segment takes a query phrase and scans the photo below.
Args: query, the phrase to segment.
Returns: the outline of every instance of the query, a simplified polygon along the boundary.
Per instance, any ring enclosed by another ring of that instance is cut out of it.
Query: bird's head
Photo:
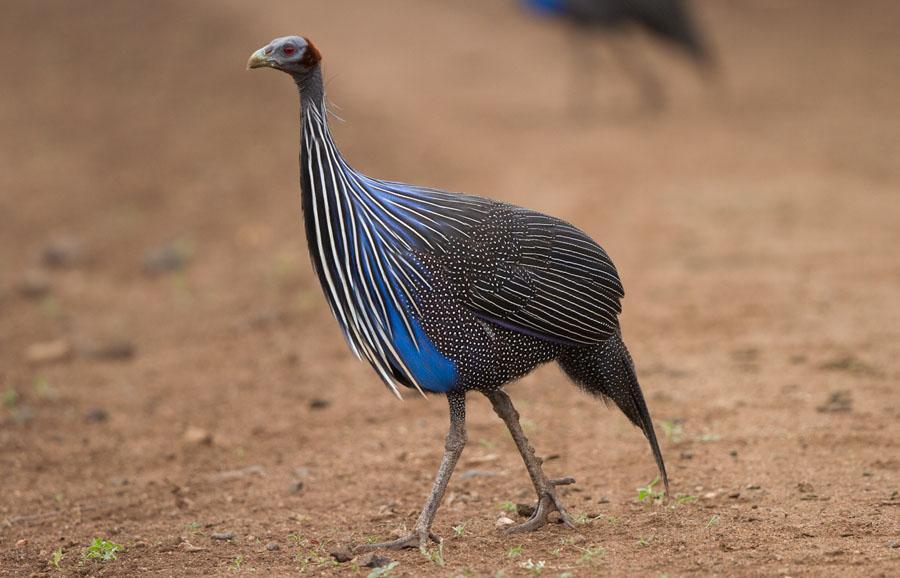
[[[252,54],[247,65],[249,69],[268,67],[283,71],[295,76],[304,75],[316,67],[321,60],[321,54],[313,44],[305,38],[300,36],[288,36],[275,39]]]

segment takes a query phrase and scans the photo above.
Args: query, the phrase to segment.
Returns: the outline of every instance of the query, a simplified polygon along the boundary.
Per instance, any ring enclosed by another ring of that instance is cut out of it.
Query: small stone
[[[147,252],[144,259],[144,271],[149,275],[156,275],[168,272],[174,272],[182,270],[189,261],[190,252],[187,247],[176,244],[171,244]]]
[[[184,540],[180,543],[179,547],[183,550],[187,552],[194,552],[205,551],[206,548],[196,546],[187,541],[188,540]]]
[[[745,487],[749,490],[760,490],[761,488],[762,487],[758,484],[749,484]]]
[[[853,401],[850,392],[846,391],[836,391],[831,393],[826,402],[816,408],[820,413],[835,413],[848,412],[852,411]]]
[[[234,532],[218,532],[216,533],[212,533],[210,536],[212,540],[227,541],[234,539]]]
[[[340,563],[344,563],[350,561],[354,557],[350,547],[344,546],[331,551],[330,554],[336,562]]]
[[[495,522],[495,526],[501,528],[509,526],[515,524],[513,520],[505,516],[500,516]]]
[[[19,539],[15,544],[16,549],[17,548],[21,548],[25,546],[29,543],[28,539],[22,538],[24,539]]]
[[[693,458],[693,454],[692,452],[684,451],[679,454],[680,459],[687,460],[689,460]]]
[[[300,480],[295,480],[297,481],[292,482],[289,489],[291,493],[295,494],[301,492],[304,487],[304,482]]]
[[[369,553],[358,558],[357,562],[360,567],[375,568],[380,568],[386,566],[391,563],[392,560],[388,557],[379,555],[375,553]]]
[[[36,299],[46,296],[50,291],[50,283],[46,276],[38,271],[31,270],[25,273],[17,286],[19,294],[28,299]]]
[[[735,458],[739,455],[738,454],[737,450],[731,450],[729,453],[730,456],[734,458]]]
[[[266,545],[266,549],[269,551],[275,551],[280,550],[280,545],[275,542],[271,542]]]
[[[797,485],[798,490],[802,493],[811,493],[815,490],[811,484],[804,482],[802,482]]]
[[[315,398],[310,401],[308,405],[310,409],[315,410],[319,410],[327,408],[331,405],[331,401],[329,400],[319,398]]]
[[[900,541],[897,540],[893,540],[887,543],[888,547],[894,549],[900,548]]]
[[[92,408],[87,411],[85,415],[85,420],[90,423],[100,423],[104,422],[108,419],[108,415],[107,411],[103,408],[98,407],[96,408]]]
[[[728,498],[735,499],[740,498],[740,494],[741,495],[739,491],[735,491],[728,494]]]
[[[61,237],[50,242],[43,249],[41,255],[41,260],[44,266],[51,268],[67,268],[84,262],[86,254],[83,243],[79,240],[71,237]]]
[[[92,344],[81,349],[81,353],[86,357],[99,360],[115,361],[132,359],[135,355],[136,351],[136,347],[131,341],[121,339],[100,343]]]
[[[191,426],[187,428],[183,436],[184,441],[193,445],[212,445],[213,437],[211,433],[201,428]]]
[[[61,339],[51,341],[35,343],[28,347],[26,353],[26,357],[29,362],[36,365],[49,364],[64,361],[70,357],[72,350],[71,346],[68,341]]]

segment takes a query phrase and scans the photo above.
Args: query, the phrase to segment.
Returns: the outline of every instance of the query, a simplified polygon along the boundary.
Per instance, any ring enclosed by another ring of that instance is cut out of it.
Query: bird
[[[250,55],[248,69],[271,68],[289,74],[300,96],[300,203],[310,259],[327,301],[354,355],[367,362],[397,398],[403,390],[447,396],[450,422],[443,455],[434,483],[412,532],[393,541],[355,546],[355,552],[418,547],[441,540],[432,530],[433,521],[467,439],[465,421],[467,392],[481,392],[511,433],[536,492],[537,506],[528,520],[507,530],[512,533],[536,530],[547,523],[554,510],[565,525],[574,527],[555,487],[575,482],[571,477],[548,479],[520,423],[519,415],[504,387],[541,365],[555,361],[579,388],[619,407],[647,438],[667,493],[668,479],[651,418],[617,319],[624,294],[618,272],[605,250],[582,231],[558,218],[491,199],[369,177],[349,165],[330,133],[319,49],[304,36],[278,37]]]
[[[593,63],[586,41],[588,34],[597,30],[605,32],[612,41],[611,45],[628,71],[634,75],[641,88],[646,105],[653,110],[661,108],[664,101],[663,92],[657,79],[649,70],[637,50],[620,45],[611,33],[637,27],[677,49],[694,61],[702,71],[711,71],[715,65],[712,53],[684,0],[522,0],[527,7],[538,14],[559,17],[568,22],[574,29],[573,37],[575,41],[573,51],[577,67],[575,79],[585,81],[586,87],[573,86],[573,103],[576,111],[583,107],[580,100],[589,94],[593,77]]]

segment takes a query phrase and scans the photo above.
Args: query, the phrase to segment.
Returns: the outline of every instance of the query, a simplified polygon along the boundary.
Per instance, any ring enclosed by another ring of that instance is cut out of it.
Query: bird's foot
[[[533,531],[545,525],[549,522],[549,515],[554,511],[558,513],[561,523],[572,529],[576,529],[555,491],[555,487],[561,485],[567,485],[575,483],[574,478],[566,477],[567,478],[553,479],[549,480],[549,487],[543,490],[540,495],[535,511],[527,521],[521,524],[513,526],[507,529],[505,533],[509,534]]]
[[[377,550],[388,549],[394,549],[394,550],[415,548],[424,549],[428,543],[429,539],[437,544],[441,544],[441,538],[435,534],[427,530],[416,530],[406,536],[395,540],[377,543],[367,544],[361,544],[352,548],[354,554],[370,552]]]

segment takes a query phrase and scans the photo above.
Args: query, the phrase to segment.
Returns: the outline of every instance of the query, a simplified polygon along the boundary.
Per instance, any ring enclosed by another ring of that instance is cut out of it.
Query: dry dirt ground
[[[351,162],[373,175],[495,196],[570,219],[600,241],[615,259],[628,291],[622,323],[660,434],[676,499],[635,501],[656,472],[645,440],[621,415],[579,392],[550,366],[509,388],[552,475],[572,475],[579,481],[564,497],[579,522],[577,532],[553,525],[531,535],[504,536],[494,527],[505,503],[530,501],[530,484],[509,436],[484,399],[471,395],[468,445],[436,522],[444,553],[390,552],[393,576],[507,575],[580,576],[738,575],[900,576],[900,121],[900,3],[809,0],[697,3],[720,56],[723,76],[705,86],[689,66],[644,39],[633,40],[667,85],[669,108],[660,115],[641,114],[629,78],[614,61],[598,70],[595,115],[575,120],[566,114],[570,48],[565,29],[524,16],[513,2],[393,0],[389,2],[72,2],[37,0],[5,3],[0,26],[0,393],[0,575],[367,575],[371,569],[333,562],[327,552],[346,542],[385,538],[413,524],[442,452],[447,410],[442,398],[395,400],[347,350],[310,270],[298,216],[296,95],[287,78],[272,72],[243,70],[248,53],[275,36],[299,31],[313,38],[326,56],[329,93],[345,123],[336,122],[336,138]],[[84,560],[85,549],[97,537],[125,546],[115,561]]]

